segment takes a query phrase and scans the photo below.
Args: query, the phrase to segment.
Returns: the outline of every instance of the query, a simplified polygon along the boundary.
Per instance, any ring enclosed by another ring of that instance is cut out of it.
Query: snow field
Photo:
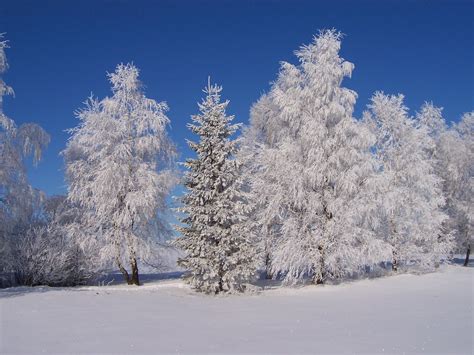
[[[440,272],[421,275],[402,274],[396,276],[355,281],[339,285],[311,286],[300,288],[272,288],[259,293],[230,296],[206,296],[192,291],[179,280],[156,281],[137,287],[123,285],[56,289],[46,287],[5,289],[0,291],[0,354],[25,353],[112,353],[116,354],[197,353],[385,353],[470,354],[473,350],[473,284],[474,269],[457,266],[446,266]]]

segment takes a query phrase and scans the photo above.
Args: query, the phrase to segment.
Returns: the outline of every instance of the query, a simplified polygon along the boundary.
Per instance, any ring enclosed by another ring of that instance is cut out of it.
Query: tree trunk
[[[398,265],[397,254],[394,250],[393,252],[392,265],[392,271],[397,272],[398,270]]]
[[[223,268],[222,263],[220,263],[218,273],[219,280],[218,283],[218,287],[216,291],[215,290],[215,294],[218,294],[224,291],[224,284],[223,280],[224,272]]]
[[[271,262],[270,255],[268,252],[266,255],[265,261],[265,265],[266,269],[265,270],[266,273],[264,278],[268,280],[273,279],[273,275],[271,271]]]
[[[324,284],[325,278],[325,274],[323,269],[321,268],[320,267],[318,271],[314,273],[312,280],[313,284],[317,285]]]
[[[131,262],[132,276],[128,283],[131,285],[140,285],[139,280],[139,274],[138,269],[137,262],[135,258],[132,258]]]
[[[313,283],[317,285],[323,284],[324,282],[324,273],[319,273],[321,274],[315,275],[315,278],[313,279]]]
[[[324,272],[325,266],[323,248],[322,246],[318,246],[318,249],[320,253],[320,259],[318,269],[318,271],[314,273],[313,280],[313,284],[319,285],[324,283],[325,279],[325,270]]]
[[[465,260],[463,265],[466,266],[468,266],[470,254],[470,250],[471,250],[470,244],[469,243],[467,248]]]
[[[124,278],[128,285],[129,283],[130,285],[130,279],[129,275],[127,271],[123,266],[118,258],[117,258],[116,262],[117,262],[118,267],[124,277]]]

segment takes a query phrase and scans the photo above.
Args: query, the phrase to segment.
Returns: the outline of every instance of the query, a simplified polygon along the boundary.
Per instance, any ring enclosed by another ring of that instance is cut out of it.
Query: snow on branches
[[[44,198],[44,194],[30,185],[27,178],[26,161],[29,156],[33,156],[33,164],[39,163],[42,153],[49,143],[50,137],[39,125],[32,123],[25,123],[19,126],[11,119],[5,115],[2,109],[3,96],[13,94],[13,90],[0,78],[0,279],[2,273],[8,273],[14,271],[14,253],[18,251],[20,238],[35,219],[35,214]],[[4,48],[8,48],[7,42],[0,33],[0,76],[9,68]]]
[[[168,164],[174,159],[175,151],[165,131],[170,121],[166,115],[167,105],[148,98],[144,95],[141,84],[138,79],[139,71],[133,64],[119,64],[114,73],[109,74],[113,95],[100,101],[90,97],[83,109],[77,114],[81,124],[71,131],[72,135],[64,152],[67,166],[66,170],[69,183],[69,199],[83,208],[94,212],[87,214],[86,224],[94,226],[97,234],[103,240],[102,257],[106,260],[112,260],[122,273],[128,283],[139,284],[138,271],[138,260],[148,258],[159,237],[164,238],[169,230],[161,226],[166,225],[163,215],[166,204],[165,200],[176,179]],[[130,265],[132,275],[126,270],[126,265]]]
[[[374,161],[369,151],[374,136],[351,116],[357,95],[354,91],[341,87],[342,80],[350,75],[354,65],[339,57],[341,34],[333,30],[320,32],[311,44],[300,48],[296,53],[300,63],[297,67],[289,63],[283,63],[277,80],[269,91],[253,108],[251,123],[261,133],[252,135],[260,141],[260,148],[254,157],[255,173],[250,174],[249,178],[254,197],[258,225],[263,238],[271,234],[271,240],[264,243],[271,254],[271,268],[274,273],[283,273],[288,283],[295,283],[310,275],[314,283],[321,283],[329,276],[337,276],[356,271],[363,265],[362,256],[368,243],[361,243],[366,239],[359,220],[366,206],[361,202],[367,179],[374,172]]]
[[[412,118],[402,96],[375,92],[361,120],[353,117],[357,93],[343,86],[344,80],[351,77],[355,65],[340,56],[342,34],[335,30],[324,30],[295,52],[298,63],[282,62],[277,79],[251,108],[249,125],[239,139],[233,139],[240,127],[226,112],[229,101],[221,101],[222,86],[207,84],[199,110],[187,127],[200,139],[187,142],[197,156],[186,160],[180,212],[184,215],[174,245],[182,249],[183,256],[177,263],[186,270],[186,281],[195,289],[207,293],[244,291],[260,267],[264,268],[268,278],[283,278],[288,285],[310,280],[317,284],[389,263],[394,271],[412,264],[430,269],[451,256],[454,250],[466,252],[466,266],[472,243],[474,219],[473,205],[474,113],[466,113],[458,123],[447,125],[441,108],[426,102]],[[7,44],[0,33],[0,283],[2,274],[13,273],[26,284],[72,285],[87,282],[91,277],[115,265],[129,284],[139,284],[138,264],[159,264],[163,242],[171,233],[166,216],[168,194],[177,181],[173,165],[177,151],[167,134],[167,104],[145,97],[137,66],[120,64],[108,75],[113,95],[100,100],[91,96],[77,115],[80,123],[73,130],[64,152],[69,196],[48,198],[28,184],[25,162],[30,156],[36,165],[49,141],[49,135],[38,125],[30,123],[18,125],[2,112],[3,96],[14,94],[1,77],[8,67],[5,51]]]
[[[392,270],[397,270],[400,263],[417,263],[427,266],[435,265],[451,250],[450,237],[442,238],[442,225],[447,217],[441,209],[445,202],[441,187],[442,180],[435,174],[435,163],[430,153],[435,149],[435,143],[424,127],[416,127],[415,122],[408,114],[408,110],[403,103],[404,95],[390,96],[378,91],[373,97],[368,111],[364,112],[364,121],[371,128],[377,139],[373,148],[381,167],[378,178],[382,185],[378,199],[378,215],[379,221],[376,235],[386,243],[392,252]]]
[[[189,129],[199,136],[199,142],[187,142],[192,150],[196,152],[197,159],[188,159],[184,165],[189,169],[185,176],[184,184],[188,191],[182,198],[183,207],[179,210],[187,215],[181,221],[186,225],[178,229],[183,235],[176,240],[176,245],[182,248],[186,254],[178,263],[190,272],[187,281],[196,289],[208,293],[214,293],[243,290],[246,282],[250,280],[255,272],[255,253],[250,241],[250,235],[246,229],[246,208],[245,201],[238,178],[239,164],[234,158],[237,142],[230,139],[240,125],[231,123],[234,117],[225,115],[229,101],[220,102],[222,87],[215,85],[211,85],[209,80],[208,86],[204,90],[206,96],[199,105],[200,114],[192,116],[193,123],[188,125]]]

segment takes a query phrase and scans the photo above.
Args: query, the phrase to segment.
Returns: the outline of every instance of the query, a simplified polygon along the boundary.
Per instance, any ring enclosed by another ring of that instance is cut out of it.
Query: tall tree
[[[458,251],[463,250],[466,254],[465,265],[468,264],[473,235],[473,220],[474,188],[473,179],[474,171],[472,162],[474,158],[474,117],[474,113],[467,113],[463,115],[460,122],[448,127],[442,115],[442,109],[435,106],[431,103],[425,103],[417,115],[417,121],[420,126],[425,128],[435,142],[435,147],[430,153],[435,163],[435,171],[442,181],[442,188],[446,203],[443,211],[449,216],[443,227],[445,234],[451,234],[454,238],[455,246]]]
[[[377,139],[373,149],[381,165],[381,171],[379,178],[382,182],[378,201],[379,207],[377,211],[379,219],[377,235],[387,243],[392,255],[392,270],[397,271],[400,263],[411,261],[427,266],[436,265],[451,249],[450,239],[439,238],[442,234],[442,225],[447,217],[442,211],[445,202],[441,188],[441,179],[436,175],[433,154],[435,144],[427,129],[416,127],[416,121],[408,116],[408,110],[403,103],[404,95],[388,96],[378,91],[373,97],[368,111],[364,112],[364,120],[373,131]],[[432,126],[438,126],[436,122]]]
[[[446,200],[445,210],[449,218],[446,223],[445,229],[454,234],[457,251],[462,251],[466,253],[464,265],[468,265],[472,244],[473,246],[474,214],[473,208],[474,204],[474,169],[472,163],[474,159],[474,113],[470,112],[463,115],[460,122],[452,125],[449,129],[443,129],[437,138],[437,146],[435,154],[438,164],[437,172],[443,181],[443,190]]]
[[[7,85],[0,76],[0,271],[11,271],[12,263],[12,252],[18,245],[20,235],[27,229],[44,198],[44,194],[31,186],[28,182],[26,170],[26,159],[32,155],[34,165],[38,163],[44,150],[50,141],[49,135],[37,124],[26,123],[19,126],[3,112],[2,106],[3,102],[3,96],[13,94],[13,90]],[[0,75],[8,69],[8,64],[5,52],[7,41],[2,40],[4,36],[0,34]]]
[[[242,291],[255,272],[255,255],[246,221],[246,208],[245,197],[239,182],[239,163],[233,158],[237,148],[237,142],[230,139],[240,125],[230,123],[235,117],[225,115],[229,101],[220,102],[222,87],[215,85],[211,85],[209,80],[208,86],[204,90],[206,96],[199,105],[200,114],[192,116],[193,123],[188,125],[191,131],[199,136],[199,142],[188,142],[189,146],[197,155],[196,159],[188,159],[184,165],[189,169],[185,176],[185,184],[187,192],[182,199],[183,206],[180,210],[187,215],[183,219],[184,226],[178,229],[183,235],[176,240],[176,245],[183,249],[186,254],[178,263],[190,272],[187,280],[195,289],[208,293],[215,293],[233,291]]]
[[[454,202],[460,221],[458,228],[457,243],[459,248],[464,248],[466,251],[464,266],[468,265],[472,245],[474,244],[474,153],[474,111],[463,115],[460,122],[455,125],[455,130],[459,135],[463,143],[462,156],[457,158],[461,161],[459,165],[460,169],[456,175],[458,182],[456,192],[453,197]]]
[[[254,108],[251,124],[260,132],[261,149],[256,157],[257,173],[251,179],[251,185],[260,207],[257,214],[262,226],[271,226],[272,271],[286,275],[285,280],[290,283],[301,281],[305,276],[311,275],[313,283],[323,283],[328,276],[337,277],[345,273],[356,271],[363,265],[363,254],[368,255],[370,240],[359,219],[367,205],[361,202],[368,178],[374,171],[375,167],[369,148],[373,140],[372,135],[352,117],[353,110],[357,95],[354,91],[341,87],[342,79],[350,76],[354,66],[340,57],[341,34],[333,29],[321,32],[310,45],[303,46],[296,53],[301,65],[283,63],[278,78],[267,95]]]
[[[75,129],[71,130],[72,135],[64,152],[67,166],[66,170],[69,183],[68,197],[72,202],[94,213],[86,213],[83,223],[94,226],[97,232],[103,239],[104,246],[101,251],[104,260],[113,260],[129,284],[139,285],[138,260],[148,258],[158,237],[163,237],[168,230],[162,227],[166,223],[162,214],[166,206],[166,198],[175,181],[174,175],[169,164],[174,158],[175,150],[167,136],[166,130],[169,120],[166,115],[167,105],[145,97],[139,77],[139,70],[132,64],[119,64],[114,73],[109,75],[113,95],[100,101],[91,98],[78,116],[81,122]],[[129,264],[130,272],[126,269]]]
[[[272,253],[276,237],[280,227],[279,220],[272,213],[267,213],[268,198],[256,185],[265,186],[266,176],[264,167],[270,162],[265,161],[268,156],[264,153],[270,148],[275,148],[285,135],[286,124],[280,117],[278,107],[268,94],[264,94],[252,107],[250,113],[250,125],[244,128],[241,139],[241,147],[238,153],[238,159],[241,163],[242,180],[247,191],[247,199],[251,210],[247,223],[249,228],[254,234],[260,236],[256,239],[257,249],[260,253],[259,259],[264,269],[266,279],[273,279],[272,264]]]

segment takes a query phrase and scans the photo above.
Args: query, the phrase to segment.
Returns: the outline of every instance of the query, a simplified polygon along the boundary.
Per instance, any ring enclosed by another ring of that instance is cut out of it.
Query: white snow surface
[[[298,288],[270,287],[264,291],[253,294],[222,296],[208,296],[196,293],[179,280],[151,281],[140,287],[125,285],[69,288],[23,287],[0,290],[0,354],[23,353],[101,353],[126,354],[153,353],[359,353],[369,354],[412,353],[473,354],[473,284],[474,269],[457,266],[443,266],[439,272],[421,275],[405,274],[382,278],[358,280],[337,285],[309,286]]]

